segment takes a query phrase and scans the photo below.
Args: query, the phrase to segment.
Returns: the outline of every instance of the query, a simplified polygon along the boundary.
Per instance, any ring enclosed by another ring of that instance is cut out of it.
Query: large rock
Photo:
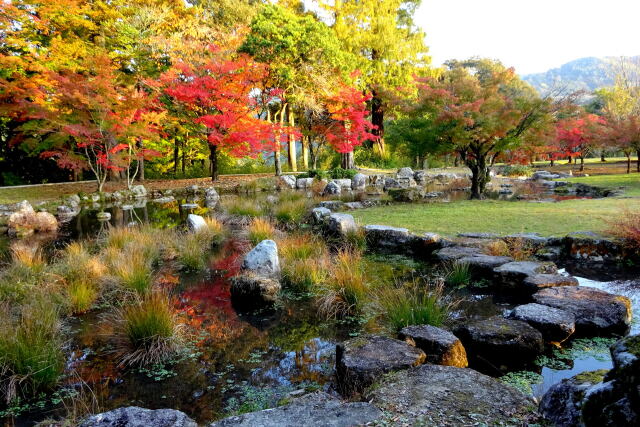
[[[575,317],[572,313],[556,308],[534,303],[532,303],[518,306],[510,312],[509,317],[513,319],[524,321],[541,332],[546,341],[559,343],[565,340],[575,332]]]
[[[534,402],[517,390],[494,379],[470,369],[428,364],[386,376],[369,394],[372,403],[387,413],[391,421],[388,425],[460,426],[467,425],[526,425],[529,418],[534,419]]]
[[[366,175],[361,173],[357,173],[352,179],[351,181],[352,185],[352,189],[355,190],[361,191],[365,189],[370,178]]]
[[[187,225],[189,229],[196,232],[203,229],[206,229],[207,225],[203,217],[199,215],[191,214],[189,214],[187,218]]]
[[[352,186],[352,180],[347,178],[342,178],[344,179],[334,179],[330,182],[332,182],[338,185],[341,189],[342,190],[351,190]]]
[[[461,367],[467,367],[468,363],[465,349],[459,339],[449,331],[429,325],[417,325],[405,327],[399,333],[401,339],[425,352],[427,362],[442,365]]]
[[[205,189],[205,197],[206,201],[210,202],[217,201],[221,198],[220,197],[218,193],[214,187],[209,187]]]
[[[506,319],[500,316],[495,316],[490,318],[464,325],[456,329],[454,333],[462,342],[472,363],[486,368],[490,366],[497,369],[524,367],[531,363],[538,356],[544,351],[544,342],[542,334],[524,321]]]
[[[481,249],[477,247],[457,246],[449,246],[441,249],[435,252],[435,255],[438,260],[442,262],[452,262],[460,259],[465,257],[474,256],[484,255]]]
[[[532,296],[535,302],[564,310],[574,314],[576,321],[576,334],[593,336],[613,334],[623,335],[628,332],[632,316],[631,303],[627,297],[612,294],[592,288],[580,286],[566,286],[542,289]]]
[[[341,186],[335,182],[331,181],[326,185],[324,189],[323,194],[328,195],[337,195],[341,194],[342,190]]]
[[[296,188],[299,189],[305,189],[309,188],[313,185],[314,179],[315,178],[298,178],[296,181]]]
[[[248,253],[244,257],[241,267],[242,270],[266,277],[276,277],[280,272],[280,266],[278,254],[278,250],[276,242],[272,240],[265,240],[261,242]]]
[[[91,416],[81,423],[79,427],[185,427],[197,427],[197,423],[182,412],[171,409],[161,409],[153,410],[136,407],[123,407],[111,411]]]
[[[54,215],[47,212],[35,212],[33,208],[26,200],[17,204],[18,210],[12,213],[8,218],[7,225],[9,234],[15,236],[25,236],[37,232],[55,232],[58,228],[58,222]]]
[[[532,294],[542,289],[546,288],[562,286],[578,286],[579,282],[574,277],[560,274],[534,274],[536,275],[526,277],[523,284]]]
[[[361,392],[379,379],[382,374],[419,365],[425,362],[426,356],[423,351],[402,341],[380,336],[367,336],[352,339],[336,345],[336,374],[339,391],[347,396]]]
[[[497,256],[482,254],[476,254],[471,256],[465,256],[457,260],[457,262],[467,264],[469,267],[472,274],[483,278],[488,278],[492,277],[494,269],[502,265],[513,262],[513,258],[506,256]]]
[[[272,278],[252,273],[243,273],[232,278],[230,291],[233,304],[236,308],[243,310],[249,310],[256,309],[273,304],[276,301],[281,288],[280,282]]]
[[[135,185],[130,188],[130,190],[134,198],[143,198],[147,196],[147,192],[146,188],[142,185]]]
[[[413,187],[409,188],[392,188],[388,189],[388,193],[392,200],[396,202],[416,202],[421,200],[425,198],[427,194],[424,188],[420,187]]]
[[[411,252],[411,246],[414,240],[413,235],[410,234],[408,229],[404,228],[400,228],[381,225],[366,225],[364,227],[367,243],[373,248],[384,250],[391,252]]]
[[[520,294],[530,292],[523,284],[527,277],[539,274],[544,274],[556,273],[557,269],[555,265],[551,263],[547,263],[528,261],[516,261],[504,264],[494,269],[494,273],[497,286],[503,290],[512,293]]]
[[[329,215],[327,222],[328,231],[336,235],[340,235],[342,236],[350,232],[357,231],[358,227],[353,216],[348,214],[334,213]]]
[[[312,216],[315,222],[317,223],[321,223],[331,214],[331,210],[323,207],[317,207],[312,210]]]
[[[404,167],[399,169],[396,175],[399,178],[409,178],[413,179],[414,177],[414,171],[409,167]]]
[[[414,171],[414,179],[418,185],[423,185],[425,184],[427,180],[426,179],[427,176],[425,171],[421,170],[417,170],[419,171]]]
[[[296,187],[296,183],[297,181],[296,176],[292,175],[283,175],[281,176],[280,177],[280,182],[285,186],[291,189],[295,189]]]
[[[280,407],[231,417],[212,423],[209,427],[297,427],[302,425],[312,427],[349,427],[363,425],[377,420],[382,417],[382,412],[370,403],[362,402],[345,402],[324,392],[316,392],[296,399],[291,403]]]

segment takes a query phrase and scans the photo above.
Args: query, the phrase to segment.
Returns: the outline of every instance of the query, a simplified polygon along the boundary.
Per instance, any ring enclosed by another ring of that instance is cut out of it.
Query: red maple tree
[[[581,165],[580,170],[584,171],[584,159],[603,138],[603,127],[604,121],[601,117],[594,114],[586,114],[579,117],[560,120],[556,127],[556,138],[558,149],[559,150],[552,154],[555,158],[562,157],[568,157],[572,159],[581,158]]]

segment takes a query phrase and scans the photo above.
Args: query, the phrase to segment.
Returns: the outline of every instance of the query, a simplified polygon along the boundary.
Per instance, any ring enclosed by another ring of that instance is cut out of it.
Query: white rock
[[[243,270],[249,271],[259,275],[270,277],[277,276],[280,272],[280,268],[277,245],[275,241],[271,240],[264,240],[255,247],[244,257],[241,268]]]

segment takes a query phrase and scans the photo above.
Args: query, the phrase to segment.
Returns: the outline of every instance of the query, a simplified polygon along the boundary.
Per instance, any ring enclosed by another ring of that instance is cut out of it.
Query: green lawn
[[[640,197],[640,174],[636,173],[632,173],[630,174],[599,175],[584,177],[578,177],[566,179],[568,181],[577,183],[581,183],[593,186],[608,188],[613,189],[613,188],[624,187],[625,196]]]
[[[627,210],[640,208],[640,199],[569,200],[555,203],[535,203],[523,201],[514,202],[504,201],[467,201],[447,203],[409,204],[376,207],[352,212],[354,216],[361,224],[377,224],[408,228],[415,232],[435,232],[449,237],[461,232],[492,232],[503,234],[522,232],[537,232],[545,236],[562,235],[576,231],[605,231],[609,226],[606,222],[619,216]]]

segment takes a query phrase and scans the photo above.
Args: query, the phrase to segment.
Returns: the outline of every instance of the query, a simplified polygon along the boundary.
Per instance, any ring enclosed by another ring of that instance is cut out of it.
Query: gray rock
[[[398,177],[396,178],[385,178],[383,186],[385,191],[387,191],[390,189],[395,189],[408,188],[413,187],[417,185],[415,181],[414,181],[412,177]]]
[[[426,182],[426,172],[422,170],[417,170],[419,171],[414,171],[414,175],[413,177],[417,184],[420,185],[424,185]]]
[[[396,175],[399,178],[409,178],[413,179],[414,177],[414,171],[409,167],[404,167],[400,169],[399,169]]]
[[[401,249],[410,250],[410,246],[413,241],[413,237],[406,228],[400,228],[381,225],[365,225],[364,229],[368,244],[374,248],[396,252]]]
[[[424,233],[422,237],[426,244],[436,244],[441,243],[442,239],[440,235],[436,233],[426,232],[428,233]]]
[[[351,181],[352,181],[352,189],[361,191],[365,189],[370,178],[366,175],[361,173],[357,173],[353,178]]]
[[[543,335],[524,321],[506,319],[500,316],[495,316],[490,318],[464,325],[456,329],[454,333],[462,342],[471,360],[479,364],[484,364],[488,362],[495,367],[500,368],[504,367],[511,368],[526,366],[544,351]]]
[[[414,346],[424,351],[426,355],[426,361],[430,363],[464,368],[468,366],[466,352],[460,340],[449,331],[429,325],[416,325],[406,327],[401,330],[399,336],[409,344]]]
[[[482,239],[494,239],[499,237],[500,236],[494,233],[486,233],[470,232],[466,232],[464,233],[459,233],[458,236],[461,237],[467,238]]]
[[[314,178],[298,178],[296,181],[296,188],[301,189],[306,189],[311,187],[314,181]]]
[[[193,214],[189,214],[187,218],[187,225],[190,230],[194,231],[198,231],[207,227],[207,225],[203,217],[202,216]]]
[[[280,177],[280,182],[286,186],[291,189],[295,189],[296,187],[296,180],[297,182],[296,176],[292,175],[283,175],[281,176]]]
[[[545,393],[540,402],[539,411],[544,418],[554,424],[552,425],[563,427],[584,426],[582,419],[582,410],[584,398],[589,389],[603,380],[606,370],[585,372],[564,380],[554,385]]]
[[[193,210],[198,208],[199,206],[198,204],[194,203],[184,203],[180,205],[183,210]]]
[[[524,286],[528,288],[531,293],[534,293],[541,289],[560,286],[578,286],[579,282],[575,277],[558,274],[536,274],[525,278],[524,282]]]
[[[505,256],[497,256],[482,254],[477,254],[470,256],[466,256],[458,259],[457,262],[468,264],[473,275],[488,278],[492,277],[494,269],[500,266],[514,261],[513,258]]]
[[[355,222],[355,220],[352,215],[340,213],[333,213],[328,216],[327,226],[329,231],[334,234],[343,236],[350,232],[357,231],[358,227]]]
[[[146,188],[142,185],[135,185],[130,188],[130,190],[133,195],[133,197],[138,198],[142,198],[147,196],[147,192]]]
[[[66,198],[66,204],[67,204],[72,207],[78,207],[81,202],[81,201],[80,197],[76,194],[72,194]]]
[[[628,332],[632,316],[630,300],[626,297],[612,294],[592,288],[580,286],[567,286],[543,289],[532,296],[535,302],[564,310],[574,314],[576,321],[576,334],[594,336],[613,334],[623,335]]]
[[[312,210],[312,214],[313,218],[316,223],[320,223],[322,222],[332,213],[331,210],[323,207],[317,207]]]
[[[171,409],[163,409],[151,410],[138,407],[122,407],[111,411],[95,415],[89,417],[80,424],[80,427],[147,427],[151,426],[156,427],[197,427],[197,423],[182,412]]]
[[[369,394],[372,403],[387,413],[392,421],[390,425],[457,426],[470,425],[525,425],[528,417],[534,418],[533,414],[534,402],[517,390],[494,379],[470,369],[426,364],[409,370],[397,372],[385,377]]]
[[[360,209],[364,208],[364,205],[360,202],[346,202],[345,204],[344,202],[344,207],[349,210],[353,210]]]
[[[351,190],[352,186],[352,180],[347,178],[342,178],[344,179],[334,179],[330,181],[340,186],[341,190]]]
[[[209,187],[205,189],[205,200],[208,201],[217,201],[221,198],[220,197],[218,193],[215,189],[214,187]]]
[[[342,190],[341,186],[335,182],[331,181],[325,186],[323,194],[328,195],[337,195],[341,194]]]
[[[242,270],[254,273],[266,277],[276,277],[280,272],[280,266],[278,254],[278,250],[276,242],[272,240],[263,240],[248,253],[244,257],[241,267]]]
[[[105,211],[96,213],[96,217],[98,221],[107,221],[111,219],[111,214],[108,212],[103,212]]]
[[[332,200],[328,201],[324,201],[320,202],[318,206],[326,208],[334,211],[342,208],[344,204],[344,202],[337,200]]]
[[[380,336],[367,336],[365,337],[358,337],[338,344],[336,348],[336,375],[338,387],[342,394],[347,396],[361,392],[378,380],[382,374],[419,365],[425,362],[426,356],[423,351],[404,342]]]
[[[540,331],[546,341],[555,342],[559,343],[565,340],[575,332],[575,317],[572,313],[556,308],[534,303],[517,306],[509,315],[510,318],[523,321]]]
[[[451,262],[465,257],[483,255],[481,249],[476,247],[456,246],[450,246],[441,249],[436,252],[435,255],[438,260],[442,262]]]
[[[400,202],[415,202],[423,199],[427,196],[424,188],[420,187],[413,187],[411,188],[390,188],[387,190],[389,195],[393,201]]]
[[[344,402],[323,392],[316,392],[296,399],[291,403],[280,407],[245,414],[228,418],[212,423],[209,427],[298,427],[302,425],[312,427],[349,427],[363,425],[378,420],[382,415],[381,411],[369,403],[363,402]]]
[[[526,244],[532,246],[543,246],[547,244],[549,240],[547,237],[542,236],[537,233],[518,233],[514,234],[510,234],[503,239],[520,239]]]
[[[167,196],[165,197],[160,197],[153,200],[153,202],[161,204],[171,203],[175,201],[175,198],[172,196]]]
[[[273,278],[253,273],[242,273],[231,279],[231,287],[230,289],[232,301],[236,308],[249,310],[260,308],[266,305],[270,305],[276,301],[281,288],[281,283]]]
[[[529,292],[529,288],[525,287],[523,284],[526,278],[537,274],[550,273],[556,273],[557,269],[555,265],[551,263],[547,263],[528,261],[515,261],[503,265],[494,269],[494,273],[497,281],[497,286],[506,291],[519,294]]]

